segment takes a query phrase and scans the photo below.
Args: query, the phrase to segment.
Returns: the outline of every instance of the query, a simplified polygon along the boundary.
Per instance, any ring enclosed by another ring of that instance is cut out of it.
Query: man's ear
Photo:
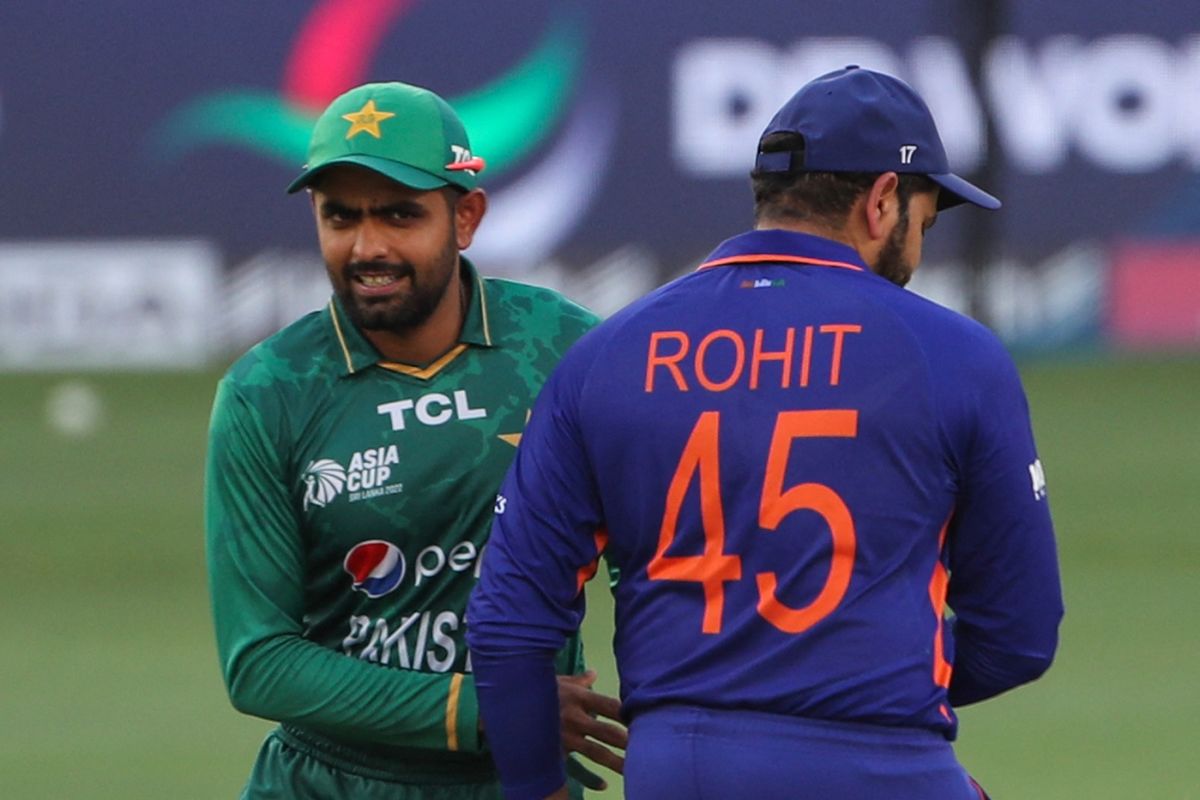
[[[876,179],[868,193],[863,209],[867,232],[872,240],[880,240],[889,237],[899,215],[900,204],[898,195],[899,179],[896,172],[885,172]]]
[[[476,188],[458,197],[453,206],[454,223],[457,247],[460,251],[468,248],[481,221],[486,212],[488,203],[486,193],[481,189]]]

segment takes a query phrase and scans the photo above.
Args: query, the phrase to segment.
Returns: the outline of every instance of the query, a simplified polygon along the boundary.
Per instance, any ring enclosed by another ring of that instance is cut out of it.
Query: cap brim
[[[958,176],[950,173],[944,174],[928,174],[928,178],[940,186],[942,190],[939,194],[938,209],[942,210],[967,202],[986,209],[993,210],[1000,208],[1002,204],[999,199]]]
[[[356,165],[376,172],[399,183],[417,190],[430,190],[440,188],[449,184],[447,180],[411,166],[387,159],[368,155],[348,154],[328,161],[306,170],[287,187],[287,193],[293,193],[310,185],[322,172],[339,165]]]

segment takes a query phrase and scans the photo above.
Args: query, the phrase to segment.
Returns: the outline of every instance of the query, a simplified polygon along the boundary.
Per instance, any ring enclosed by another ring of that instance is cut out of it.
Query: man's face
[[[882,249],[873,268],[876,273],[901,287],[908,284],[921,260],[924,236],[937,220],[937,191],[931,192],[916,192],[911,195],[907,204],[901,206],[898,220]]]
[[[454,214],[445,190],[419,191],[395,182],[371,170],[347,165],[334,167],[324,172],[312,190],[319,244],[333,288],[354,323],[363,330],[404,333],[422,325],[446,298],[459,266]]]

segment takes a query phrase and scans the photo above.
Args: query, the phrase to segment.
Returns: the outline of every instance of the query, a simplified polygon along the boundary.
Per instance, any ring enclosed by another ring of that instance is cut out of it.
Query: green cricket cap
[[[306,187],[324,170],[339,164],[353,164],[373,170],[395,181],[418,190],[431,190],[450,184],[468,190],[477,187],[477,173],[484,169],[484,160],[472,154],[466,130],[459,117],[446,101],[427,89],[399,82],[365,84],[350,90],[334,100],[316,121],[311,138],[304,172],[287,187],[288,194]]]

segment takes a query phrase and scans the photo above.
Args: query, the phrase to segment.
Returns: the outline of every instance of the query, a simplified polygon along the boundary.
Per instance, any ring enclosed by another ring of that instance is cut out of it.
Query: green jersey
[[[209,578],[221,665],[232,702],[244,712],[283,722],[287,729],[353,749],[385,750],[387,758],[466,767],[484,759],[463,615],[489,531],[499,484],[515,452],[536,394],[564,351],[598,319],[551,290],[479,276],[464,258],[464,277],[472,292],[459,344],[431,365],[386,363],[350,321],[336,299],[261,343],[232,366],[218,387],[211,423],[206,480],[206,531]],[[580,671],[578,641],[559,659],[562,672]]]

